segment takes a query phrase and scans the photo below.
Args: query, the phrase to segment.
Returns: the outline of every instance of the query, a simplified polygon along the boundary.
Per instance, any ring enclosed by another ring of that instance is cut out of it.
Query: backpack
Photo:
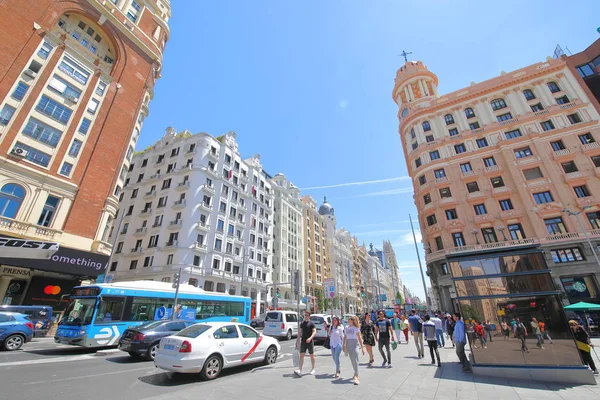
[[[525,333],[525,328],[523,324],[524,323],[518,323],[516,329],[517,335],[524,335]]]
[[[418,322],[418,332],[421,332],[422,334],[423,330],[423,323],[420,319]]]

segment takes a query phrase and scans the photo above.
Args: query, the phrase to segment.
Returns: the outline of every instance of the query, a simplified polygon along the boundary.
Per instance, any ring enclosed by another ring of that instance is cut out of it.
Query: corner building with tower
[[[438,77],[421,62],[408,62],[397,71],[392,99],[398,104],[399,131],[408,171],[412,179],[426,257],[427,273],[431,280],[434,299],[444,311],[461,310],[467,320],[490,321],[498,327],[503,319],[520,318],[527,326],[533,317],[545,321],[549,330],[568,341],[570,336],[562,306],[580,301],[599,302],[598,283],[600,267],[596,257],[600,240],[600,107],[592,83],[598,70],[592,61],[600,52],[596,43],[597,52],[593,58],[589,48],[581,64],[572,62],[578,55],[546,60],[443,95],[438,92]],[[518,374],[526,363],[530,367],[542,366],[539,373],[553,380],[557,365],[580,365],[576,350],[565,343],[563,360],[558,363],[558,349],[538,359],[505,359],[503,367],[514,366]],[[499,361],[475,350],[474,359],[481,368],[494,369]]]
[[[3,48],[0,59],[0,234],[10,240],[30,240],[58,243],[59,249],[50,260],[40,260],[30,255],[8,259],[0,257],[0,301],[11,304],[57,304],[62,294],[68,294],[73,285],[86,278],[94,278],[102,272],[111,251],[108,234],[119,205],[118,201],[144,119],[148,114],[155,83],[161,76],[162,54],[169,37],[170,0],[5,0],[0,3],[0,40]],[[46,285],[60,286],[63,290],[53,297],[42,291]],[[18,292],[7,292],[15,280],[23,284]]]

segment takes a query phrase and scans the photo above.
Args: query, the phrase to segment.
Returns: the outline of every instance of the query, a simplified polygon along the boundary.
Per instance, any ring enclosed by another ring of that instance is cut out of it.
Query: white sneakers
[[[315,369],[311,369],[310,374],[311,375],[315,375],[316,373]]]
[[[303,376],[302,375],[302,371],[298,369],[299,370],[295,370],[294,373],[296,375],[299,377]],[[308,374],[312,375],[315,375],[316,373],[315,369],[311,369],[310,373]]]

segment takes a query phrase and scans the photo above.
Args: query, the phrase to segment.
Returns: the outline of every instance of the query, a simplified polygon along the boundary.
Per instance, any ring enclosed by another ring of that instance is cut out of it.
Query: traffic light
[[[179,286],[180,282],[180,275],[177,271],[173,276],[173,281],[172,286],[173,288],[177,288]]]
[[[276,291],[276,297],[279,298],[280,296],[280,288],[277,288]]]
[[[361,297],[364,297],[362,298],[366,297],[365,290],[364,291],[364,286],[361,286],[360,289],[360,293]]]

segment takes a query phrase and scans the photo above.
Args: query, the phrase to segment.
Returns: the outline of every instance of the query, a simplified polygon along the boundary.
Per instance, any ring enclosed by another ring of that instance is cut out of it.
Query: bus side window
[[[124,304],[124,298],[116,297],[109,297],[103,296],[99,309],[96,316],[96,322],[102,322],[121,321],[123,312]]]

